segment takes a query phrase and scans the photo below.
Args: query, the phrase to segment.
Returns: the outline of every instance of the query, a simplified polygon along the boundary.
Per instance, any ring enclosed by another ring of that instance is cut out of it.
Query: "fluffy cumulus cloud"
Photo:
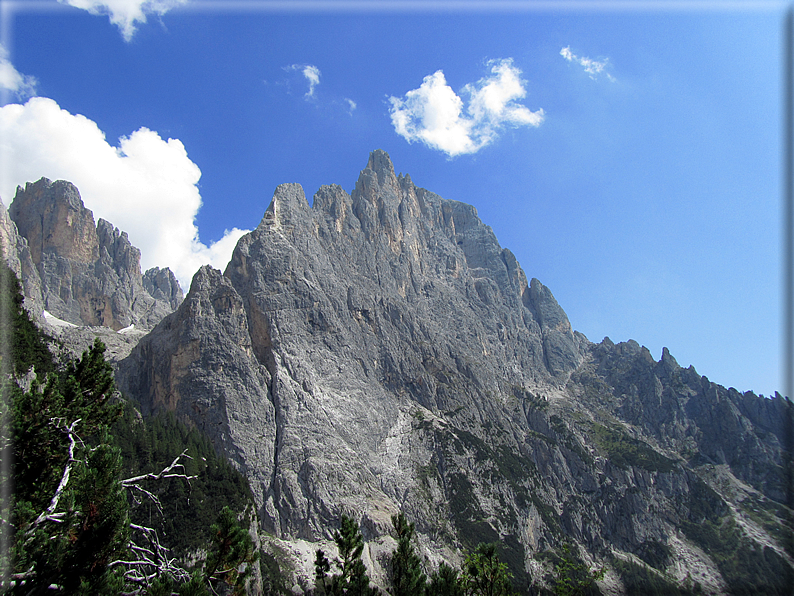
[[[609,65],[608,58],[600,61],[594,60],[587,57],[581,57],[574,55],[569,46],[561,49],[560,54],[565,59],[570,62],[576,63],[583,67],[586,73],[594,80],[601,74],[605,74],[610,81],[614,82],[615,78],[609,73],[605,72]]]
[[[0,43],[0,89],[13,93],[18,99],[26,99],[35,95],[37,82],[35,78],[31,76],[21,74],[15,69],[9,58],[9,54],[6,48]]]
[[[202,202],[197,186],[201,173],[197,165],[190,160],[183,144],[177,139],[164,140],[155,132],[143,127],[118,140],[118,146],[110,145],[96,123],[81,115],[73,115],[48,98],[38,97],[21,104],[9,104],[0,109],[0,197],[7,206],[12,200],[16,187],[43,177],[72,181],[79,190],[86,206],[93,211],[95,219],[103,218],[128,233],[131,243],[141,249],[143,270],[154,266],[170,267],[186,291],[195,272],[201,265],[208,263],[219,269],[225,268],[236,242],[247,230],[234,229],[226,232],[222,239],[208,246],[200,242],[195,219]]]
[[[117,26],[126,41],[131,41],[138,25],[146,23],[147,15],[161,16],[175,7],[186,3],[188,0],[59,0],[59,2],[85,10],[97,15],[108,15],[111,23]]]
[[[452,157],[476,152],[495,141],[505,126],[538,126],[545,120],[542,108],[535,112],[516,102],[526,96],[525,84],[520,78],[521,71],[508,59],[489,62],[490,75],[463,87],[462,95],[468,99],[467,103],[448,85],[441,69],[425,77],[420,87],[407,92],[403,98],[389,97],[391,120],[396,132],[410,142],[419,141]]]

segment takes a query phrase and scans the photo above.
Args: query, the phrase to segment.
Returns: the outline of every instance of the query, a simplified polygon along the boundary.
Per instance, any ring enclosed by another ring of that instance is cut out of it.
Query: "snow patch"
[[[74,328],[79,327],[76,325],[58,318],[53,315],[44,309],[43,314],[46,323],[55,327],[68,328]]]

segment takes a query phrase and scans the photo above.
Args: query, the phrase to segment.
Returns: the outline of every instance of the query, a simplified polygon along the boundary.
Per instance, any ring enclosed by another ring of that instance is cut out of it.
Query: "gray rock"
[[[170,271],[150,274],[147,283],[160,294],[154,298],[146,288],[140,269],[140,251],[131,245],[125,232],[120,231],[107,221],[100,219],[95,226],[92,212],[84,207],[78,191],[71,183],[64,181],[52,182],[44,178],[19,188],[8,213],[27,242],[26,246],[18,242],[14,250],[20,262],[19,274],[39,318],[43,309],[60,319],[79,326],[108,327],[116,331],[133,325],[148,330],[175,308],[181,298],[181,292]]]
[[[338,186],[322,186],[310,207],[299,184],[279,185],[257,229],[241,238],[224,273],[202,267],[177,311],[163,319],[118,365],[118,385],[149,413],[162,409],[203,430],[251,480],[263,531],[285,541],[328,541],[342,512],[357,519],[373,554],[390,528],[390,516],[401,509],[416,524],[420,547],[428,561],[457,561],[479,542],[497,541],[523,592],[527,590],[530,570],[541,584],[545,563],[536,555],[567,540],[579,545],[588,560],[608,562],[612,554],[638,561],[657,543],[671,550],[671,560],[653,563],[682,585],[688,572],[714,594],[727,589],[723,571],[705,553],[690,524],[717,523],[731,515],[747,532],[742,537],[792,565],[779,536],[741,512],[746,499],[783,501],[783,418],[791,416],[791,402],[729,391],[678,365],[666,349],[658,363],[638,342],[593,344],[574,330],[550,291],[534,278],[530,283],[512,253],[502,247],[471,206],[441,198],[397,174],[385,152],[374,151],[350,195]],[[311,567],[303,572],[299,585],[311,585]],[[374,554],[367,562],[375,567],[388,559]],[[612,579],[610,590],[619,594],[622,585]]]
[[[17,226],[11,219],[4,205],[0,201],[0,254],[5,262],[16,275],[22,285],[25,307],[35,320],[43,323],[42,312],[44,308],[42,293],[41,280],[32,258],[30,248],[26,239],[19,234]]]
[[[168,268],[161,269],[157,266],[146,271],[143,275],[143,285],[145,290],[155,299],[168,303],[174,311],[177,308],[184,298],[182,290],[173,272]]]

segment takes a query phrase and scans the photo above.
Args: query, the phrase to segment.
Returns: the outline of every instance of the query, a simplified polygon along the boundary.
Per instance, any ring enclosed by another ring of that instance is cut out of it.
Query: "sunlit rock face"
[[[40,306],[54,316],[73,325],[105,327],[118,330],[134,325],[143,329],[150,329],[181,302],[182,293],[172,273],[167,269],[142,276],[140,268],[140,251],[129,243],[128,235],[101,218],[95,225],[92,212],[85,207],[75,186],[65,181],[54,181],[44,178],[19,188],[7,212],[26,243],[26,251],[16,250],[21,260],[29,258],[35,268],[21,267],[19,272],[24,285],[38,286],[41,296]]]
[[[145,414],[167,409],[207,434],[251,480],[263,531],[283,540],[326,541],[344,512],[361,522],[375,579],[384,577],[383,541],[393,513],[401,510],[416,524],[422,550],[429,563],[460,561],[462,550],[497,540],[522,592],[549,571],[548,559],[537,556],[568,541],[579,545],[585,558],[617,569],[618,558],[648,567],[675,584],[697,581],[706,592],[724,593],[732,578],[708,553],[696,528],[735,518],[744,540],[784,569],[791,565],[780,536],[744,512],[742,503],[780,502],[785,495],[783,444],[790,402],[726,390],[676,363],[667,351],[658,363],[637,342],[593,344],[573,328],[549,289],[535,279],[529,281],[510,250],[503,249],[472,206],[440,198],[396,173],[386,152],[374,151],[350,195],[338,186],[322,186],[310,206],[299,184],[279,185],[258,227],[240,240],[224,273],[205,266],[197,273],[182,304],[151,331],[118,366],[119,387],[139,401]],[[629,590],[615,571],[603,581],[603,590],[619,593]],[[309,588],[312,574],[297,561],[295,583]]]

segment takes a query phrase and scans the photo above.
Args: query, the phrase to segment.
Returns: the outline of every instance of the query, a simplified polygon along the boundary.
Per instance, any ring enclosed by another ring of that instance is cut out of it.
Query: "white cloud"
[[[320,80],[320,70],[315,66],[311,65],[307,65],[302,69],[303,74],[306,78],[309,84],[309,91],[306,93],[306,97],[313,97],[316,86],[319,85]]]
[[[202,202],[197,186],[201,173],[197,165],[190,160],[183,144],[177,139],[164,140],[155,132],[143,127],[120,140],[117,147],[111,146],[96,123],[81,115],[74,115],[62,109],[51,98],[31,98],[25,105],[10,104],[0,108],[0,196],[6,205],[12,200],[16,187],[43,177],[72,181],[79,190],[86,206],[93,211],[95,219],[103,218],[128,234],[132,244],[141,249],[143,270],[154,266],[170,267],[186,291],[195,272],[201,265],[208,263],[219,269],[225,268],[236,241],[248,230],[228,229],[222,239],[208,246],[200,242],[195,219]]]
[[[12,92],[17,98],[26,99],[35,95],[37,82],[35,77],[24,75],[18,72],[10,61],[7,49],[0,43],[0,89],[6,90]]]
[[[124,39],[129,42],[135,33],[137,25],[146,23],[148,15],[154,15],[161,16],[173,8],[187,2],[187,0],[59,0],[60,3],[67,4],[74,7],[86,10],[92,14],[99,15],[108,15],[111,23],[118,27]]]
[[[284,70],[291,71],[300,71],[306,79],[309,85],[309,90],[304,96],[307,100],[315,98],[315,88],[319,85],[321,73],[317,66],[306,64],[294,64],[284,68]]]
[[[569,46],[561,49],[560,53],[568,62],[575,62],[582,66],[591,79],[596,79],[598,75],[605,71],[609,64],[608,58],[601,61],[593,60],[587,57],[580,57],[573,54]],[[613,82],[616,80],[610,73],[605,73],[608,79]]]
[[[469,96],[468,108],[464,111],[464,102],[447,83],[441,69],[425,77],[420,87],[407,92],[403,98],[390,97],[390,116],[396,132],[410,142],[419,141],[452,157],[463,154],[475,153],[495,140],[504,126],[538,126],[544,121],[544,110],[533,111],[515,101],[527,96],[524,83],[520,78],[521,71],[508,59],[489,62],[491,74],[475,83],[464,86],[462,93]]]
[[[351,99],[347,98],[344,98],[345,103],[347,104],[349,113],[351,113],[356,110],[357,106],[357,103]]]

